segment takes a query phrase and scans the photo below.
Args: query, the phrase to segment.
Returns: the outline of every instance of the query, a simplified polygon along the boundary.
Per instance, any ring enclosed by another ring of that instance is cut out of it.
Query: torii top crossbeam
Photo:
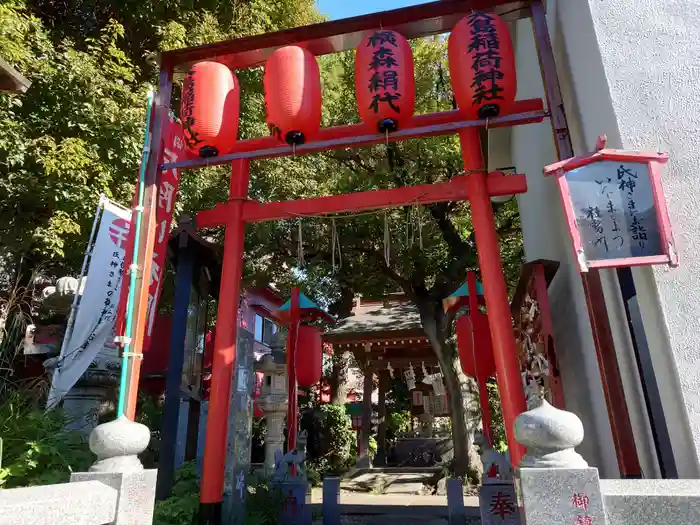
[[[184,72],[191,63],[203,60],[213,60],[224,64],[233,69],[242,69],[262,65],[278,47],[293,45],[304,47],[316,56],[353,49],[359,44],[365,31],[383,27],[392,29],[411,39],[441,34],[449,31],[462,17],[471,12],[483,10],[494,12],[508,22],[529,16],[529,1],[497,0],[442,0],[404,8],[299,27],[276,32],[250,36],[211,44],[165,52],[161,56],[161,71]]]

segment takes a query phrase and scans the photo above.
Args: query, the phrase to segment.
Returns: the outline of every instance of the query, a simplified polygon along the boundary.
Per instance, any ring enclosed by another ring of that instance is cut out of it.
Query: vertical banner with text
[[[81,294],[72,327],[68,327],[70,334],[62,347],[58,363],[52,378],[52,383],[47,402],[47,407],[52,408],[58,404],[91,365],[101,351],[107,350],[111,346],[116,355],[116,348],[113,347],[114,325],[125,266],[125,249],[130,230],[129,211],[105,199],[102,204],[102,210],[94,243],[88,249],[92,251],[84,285],[76,292]]]
[[[149,281],[149,299],[148,303],[146,332],[144,336],[143,351],[148,351],[151,342],[158,301],[162,288],[162,282],[164,278],[164,268],[166,263],[167,247],[179,183],[180,169],[171,169],[159,173],[157,181],[158,189],[156,204],[156,229],[154,242],[153,259]],[[180,124],[176,121],[171,113],[164,135],[163,158],[159,160],[159,164],[176,162],[185,158],[187,154]],[[125,332],[126,310],[128,298],[129,280],[128,275],[122,284],[122,291],[117,315],[116,334],[120,336],[129,336]],[[126,260],[127,266],[133,262],[134,228],[132,228],[130,234]],[[135,214],[132,210],[132,223],[135,219]],[[134,207],[137,204],[135,196]]]

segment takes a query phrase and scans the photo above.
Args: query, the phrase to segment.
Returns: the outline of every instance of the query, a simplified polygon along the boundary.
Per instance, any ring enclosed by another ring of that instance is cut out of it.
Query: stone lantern
[[[275,454],[277,450],[283,451],[284,443],[284,422],[287,414],[288,400],[285,357],[283,353],[274,351],[272,353],[264,355],[256,365],[256,371],[264,373],[260,396],[257,402],[259,409],[263,412],[266,423],[265,450],[265,469],[271,472],[275,467]]]

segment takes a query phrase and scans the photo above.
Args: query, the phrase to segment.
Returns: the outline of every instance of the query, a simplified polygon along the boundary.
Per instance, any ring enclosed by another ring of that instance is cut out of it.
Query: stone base
[[[112,525],[146,525],[152,523],[154,510],[157,470],[143,470],[139,472],[115,473],[96,473],[92,472],[82,473],[75,473],[71,475],[71,482],[89,481],[93,480],[98,481],[116,489],[119,493],[115,519]]]
[[[307,503],[307,494],[309,491],[309,484],[304,481],[285,481],[285,482],[274,483],[274,487],[282,491],[284,497],[283,502],[283,509],[279,521],[280,525],[311,525],[312,519],[311,507]]]
[[[695,525],[700,524],[700,480],[653,480],[602,480],[601,484],[608,521],[608,525],[646,525],[650,523],[673,525]]]
[[[480,489],[479,496],[481,521],[482,525],[521,525],[520,512],[518,506],[515,489],[513,483],[490,483],[488,484],[483,484]]]
[[[539,525],[591,523],[595,525],[606,525],[606,519],[598,472],[595,468],[574,469],[520,468],[517,473],[524,524]]]

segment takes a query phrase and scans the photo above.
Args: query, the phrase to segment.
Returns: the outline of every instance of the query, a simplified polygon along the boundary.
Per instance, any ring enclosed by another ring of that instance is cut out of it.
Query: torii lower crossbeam
[[[439,202],[468,200],[467,177],[459,175],[448,182],[355,193],[342,195],[286,201],[263,203],[255,201],[244,201],[243,206],[243,222],[248,223],[345,213],[350,212],[360,212],[407,205],[423,205]],[[518,174],[506,176],[501,172],[490,172],[487,178],[487,189],[490,196],[499,196],[523,193],[527,190],[525,175]],[[216,205],[215,209],[202,211],[197,214],[197,228],[212,227],[228,223],[234,207],[239,206],[232,201]]]

